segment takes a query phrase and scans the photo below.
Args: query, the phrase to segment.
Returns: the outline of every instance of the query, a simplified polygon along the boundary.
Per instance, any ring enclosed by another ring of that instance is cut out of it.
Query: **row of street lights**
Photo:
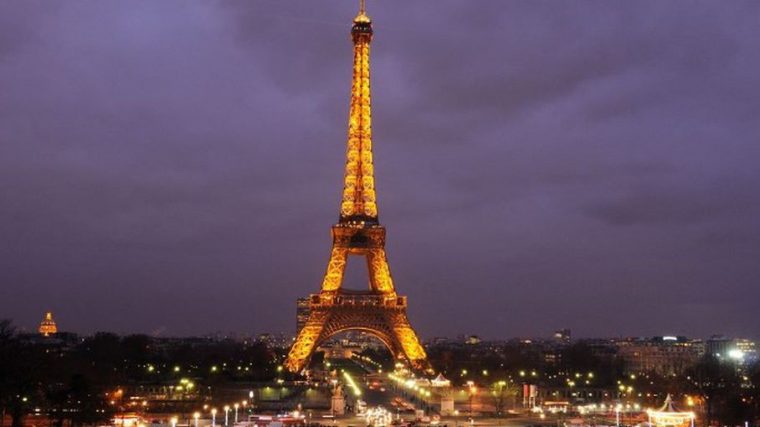
[[[223,408],[225,414],[224,417],[224,426],[229,427],[229,417],[230,413],[234,408],[234,424],[237,424],[239,419],[239,410],[241,407],[245,410],[248,404],[248,400],[243,400],[242,402],[233,404],[232,406],[226,404]],[[212,427],[216,427],[216,416],[218,412],[216,408],[211,408],[210,411],[212,423]],[[199,427],[199,420],[201,416],[201,412],[197,411],[193,413],[194,427]],[[176,415],[170,419],[171,427],[177,427],[178,417]],[[250,397],[254,392],[249,392]]]

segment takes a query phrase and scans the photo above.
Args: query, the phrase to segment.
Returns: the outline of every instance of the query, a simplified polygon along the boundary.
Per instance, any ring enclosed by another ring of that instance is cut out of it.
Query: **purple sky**
[[[472,333],[493,337],[548,335],[556,328],[571,327],[577,336],[676,334],[703,336],[715,333],[760,337],[760,2],[670,1],[514,1],[370,0],[368,10],[374,21],[373,64],[374,137],[380,218],[388,228],[388,254],[398,291],[410,296],[410,318],[423,337]],[[337,220],[344,155],[351,64],[350,21],[358,8],[354,0],[158,1],[51,1],[3,0],[0,11],[0,315],[33,329],[47,309],[54,311],[62,329],[84,332],[106,330],[174,335],[231,332],[294,331],[294,299],[318,290],[330,248],[329,227]],[[349,287],[364,288],[359,262],[353,262]]]

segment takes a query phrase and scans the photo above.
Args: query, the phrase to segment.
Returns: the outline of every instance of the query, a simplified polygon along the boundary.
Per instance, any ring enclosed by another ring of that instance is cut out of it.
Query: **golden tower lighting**
[[[361,0],[359,14],[354,18],[351,33],[354,57],[344,181],[339,222],[332,227],[332,250],[320,292],[309,297],[310,314],[290,350],[285,365],[291,372],[298,372],[305,368],[315,349],[324,341],[336,334],[348,330],[361,330],[372,334],[382,341],[397,359],[405,359],[417,370],[431,370],[426,354],[409,322],[406,312],[407,298],[396,293],[385,253],[385,228],[379,224],[375,189],[372,147],[370,78],[370,45],[373,34],[372,23]],[[369,267],[369,291],[347,291],[342,288],[343,275],[349,256],[364,257]]]

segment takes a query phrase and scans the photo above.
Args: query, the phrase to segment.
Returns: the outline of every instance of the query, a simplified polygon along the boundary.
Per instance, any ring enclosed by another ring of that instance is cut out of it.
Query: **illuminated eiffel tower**
[[[363,0],[361,0],[360,11],[353,21],[351,32],[354,48],[353,74],[344,183],[339,222],[332,227],[332,251],[320,293],[311,295],[309,301],[309,318],[299,333],[288,355],[285,365],[291,372],[299,372],[306,367],[314,351],[320,344],[334,335],[347,330],[362,330],[375,336],[387,346],[396,359],[405,359],[416,370],[431,370],[426,354],[408,320],[406,312],[407,299],[396,294],[385,253],[385,228],[379,224],[374,181],[371,128],[370,75],[369,53],[373,32],[370,18],[366,14]],[[342,280],[349,255],[366,257],[369,273],[369,291],[350,291],[342,288]]]

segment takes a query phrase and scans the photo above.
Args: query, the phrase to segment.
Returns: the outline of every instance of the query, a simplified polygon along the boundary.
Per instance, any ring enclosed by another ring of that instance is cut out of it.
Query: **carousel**
[[[694,412],[680,412],[675,408],[670,394],[668,394],[663,406],[656,410],[652,409],[646,411],[649,419],[649,425],[653,427],[694,427],[695,420],[695,416]]]

